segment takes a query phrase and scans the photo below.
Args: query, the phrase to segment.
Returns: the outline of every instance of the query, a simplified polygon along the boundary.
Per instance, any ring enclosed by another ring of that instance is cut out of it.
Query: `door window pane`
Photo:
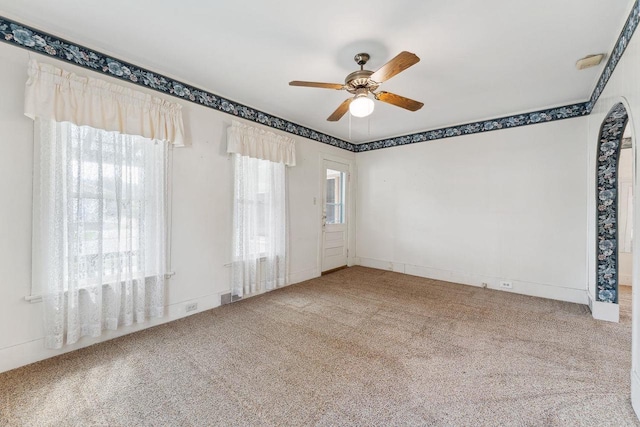
[[[326,203],[325,207],[326,215],[326,224],[343,224],[345,221],[344,215],[345,193],[345,180],[346,174],[343,172],[330,169],[326,169]]]

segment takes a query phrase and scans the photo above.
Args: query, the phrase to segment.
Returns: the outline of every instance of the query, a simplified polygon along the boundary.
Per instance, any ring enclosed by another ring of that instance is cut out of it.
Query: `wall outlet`
[[[513,287],[513,286],[512,282],[508,281],[501,281],[500,283],[500,287],[506,289],[512,289]]]
[[[186,312],[196,311],[198,306],[198,305],[195,301],[194,303],[190,303],[186,305]]]

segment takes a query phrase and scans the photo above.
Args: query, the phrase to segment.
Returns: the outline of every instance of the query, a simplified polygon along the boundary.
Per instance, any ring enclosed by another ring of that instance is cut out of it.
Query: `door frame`
[[[318,234],[317,243],[317,276],[320,276],[322,271],[322,259],[324,248],[323,230],[322,226],[323,219],[324,189],[326,177],[324,167],[324,162],[329,161],[343,164],[348,167],[348,176],[346,190],[345,212],[347,227],[346,247],[348,252],[347,259],[347,267],[355,266],[355,215],[356,211],[355,207],[356,185],[356,166],[355,159],[348,159],[327,153],[320,153],[318,167],[318,187],[316,199],[317,225]]]

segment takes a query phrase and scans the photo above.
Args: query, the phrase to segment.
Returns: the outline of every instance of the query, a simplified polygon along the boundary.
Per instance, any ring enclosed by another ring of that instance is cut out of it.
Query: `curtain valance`
[[[295,139],[277,134],[256,127],[250,126],[234,121],[231,126],[227,129],[227,152],[239,154],[243,156],[271,161],[277,163],[283,163],[288,166],[295,166]]]
[[[170,142],[177,146],[184,145],[184,130],[181,109],[181,105],[115,84],[89,77],[83,77],[48,64],[39,63],[32,58],[29,64],[25,95],[25,115],[33,119],[38,118],[60,122],[70,122],[79,126],[87,125],[95,128]]]

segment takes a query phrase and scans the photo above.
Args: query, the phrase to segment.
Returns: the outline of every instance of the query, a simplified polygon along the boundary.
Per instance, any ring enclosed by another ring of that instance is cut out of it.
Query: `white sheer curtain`
[[[36,121],[34,167],[33,269],[32,295],[41,295],[44,303],[45,346],[54,348],[73,343],[83,336],[99,336],[104,329],[113,329],[164,314],[164,299],[166,266],[167,154],[168,144],[183,145],[181,105],[105,81],[79,75],[31,59],[25,93],[25,114]]]
[[[38,121],[36,128],[40,135],[35,167],[37,174],[34,197],[34,291],[40,291],[44,303],[45,345],[51,349],[76,342],[81,336],[99,336],[104,330],[143,321],[149,316],[162,316],[164,309],[164,275],[166,270],[165,237],[165,179],[167,144],[133,136],[51,121]]]
[[[285,285],[287,278],[287,214],[286,166],[295,164],[295,149],[293,139],[234,122],[228,131],[228,152],[233,153],[234,159],[233,253],[232,272],[232,295],[240,297]]]
[[[270,290],[285,284],[286,268],[285,168],[284,164],[261,160],[235,154],[234,225],[233,229],[234,259],[232,271],[233,295],[241,296],[265,290]]]

